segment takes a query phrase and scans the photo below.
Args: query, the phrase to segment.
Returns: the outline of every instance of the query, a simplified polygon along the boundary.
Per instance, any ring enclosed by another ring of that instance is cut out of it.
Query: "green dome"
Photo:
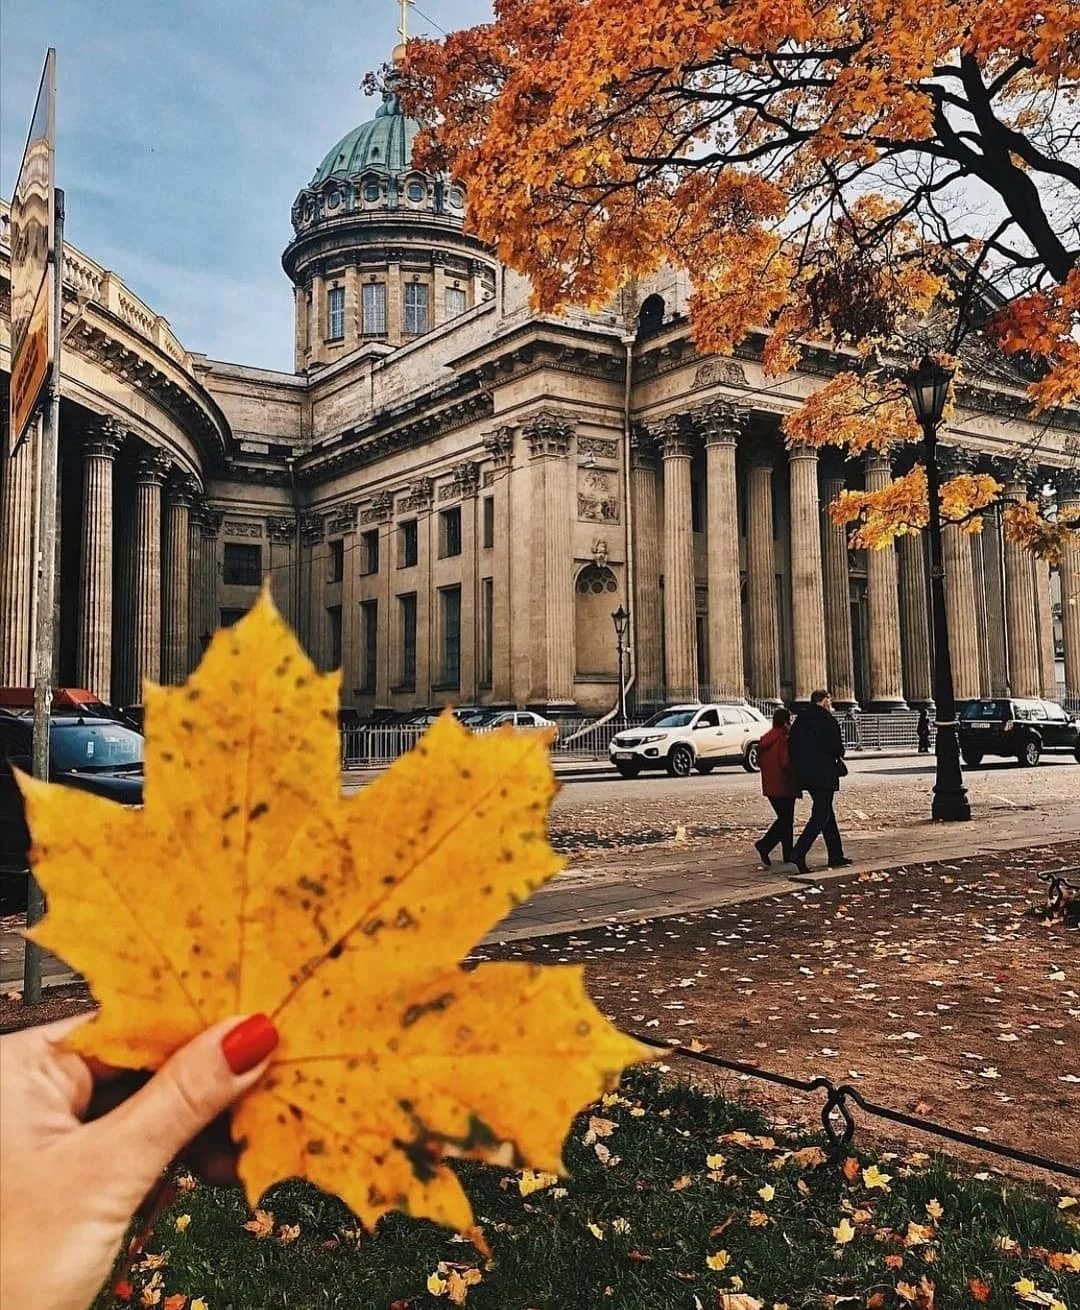
[[[353,176],[367,169],[376,169],[394,174],[404,173],[411,168],[411,155],[413,143],[421,128],[420,123],[403,115],[397,95],[387,91],[374,119],[350,131],[326,156],[317,170],[310,185],[314,187],[332,176]]]

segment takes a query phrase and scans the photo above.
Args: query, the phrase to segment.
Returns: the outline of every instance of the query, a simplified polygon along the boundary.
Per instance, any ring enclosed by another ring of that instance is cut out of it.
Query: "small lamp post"
[[[619,692],[619,715],[621,720],[625,721],[627,717],[626,703],[625,668],[625,658],[628,653],[627,638],[629,630],[630,613],[621,605],[612,614],[612,620],[615,628],[617,640],[618,678]]]
[[[955,698],[946,615],[940,503],[940,473],[937,460],[937,435],[954,372],[927,356],[903,377],[915,414],[923,432],[929,508],[928,523],[933,631],[934,694],[936,709],[936,773],[931,818],[947,821],[970,821],[971,812],[961,768]]]

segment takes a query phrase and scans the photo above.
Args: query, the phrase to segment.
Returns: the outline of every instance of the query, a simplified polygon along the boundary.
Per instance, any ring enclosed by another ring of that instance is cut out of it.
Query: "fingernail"
[[[273,1022],[264,1014],[255,1014],[244,1020],[224,1036],[221,1043],[222,1051],[231,1070],[235,1075],[241,1075],[251,1070],[264,1060],[278,1045],[279,1035]]]

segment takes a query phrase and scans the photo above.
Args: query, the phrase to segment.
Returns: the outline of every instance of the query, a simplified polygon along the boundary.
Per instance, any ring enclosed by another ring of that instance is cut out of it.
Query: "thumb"
[[[185,1145],[234,1101],[257,1082],[265,1070],[268,1057],[278,1044],[278,1032],[269,1018],[258,1013],[240,1021],[233,1018],[210,1027],[177,1051],[139,1091],[103,1118],[88,1126],[98,1137],[98,1146],[111,1159],[124,1161],[123,1175],[137,1202]]]

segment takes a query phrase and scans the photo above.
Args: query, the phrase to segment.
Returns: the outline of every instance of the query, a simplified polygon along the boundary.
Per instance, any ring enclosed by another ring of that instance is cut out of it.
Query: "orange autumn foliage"
[[[919,438],[901,393],[864,369],[872,351],[905,345],[946,319],[958,335],[932,347],[954,354],[982,288],[992,284],[1012,303],[992,327],[1002,348],[1034,357],[1043,372],[1030,389],[1034,406],[1045,410],[1080,397],[1080,276],[1071,214],[1080,211],[1080,168],[1068,151],[1080,65],[1073,0],[794,0],[498,0],[493,22],[437,40],[412,40],[399,86],[407,110],[432,125],[417,142],[416,163],[451,172],[468,184],[468,223],[505,264],[531,278],[536,309],[551,313],[570,303],[599,307],[621,287],[669,263],[690,272],[692,329],[700,352],[729,354],[754,330],[768,329],[763,364],[774,376],[796,369],[807,340],[849,352],[852,366],[784,424],[788,441],[829,442],[858,451]],[[973,184],[981,202],[976,216],[970,203]]]

